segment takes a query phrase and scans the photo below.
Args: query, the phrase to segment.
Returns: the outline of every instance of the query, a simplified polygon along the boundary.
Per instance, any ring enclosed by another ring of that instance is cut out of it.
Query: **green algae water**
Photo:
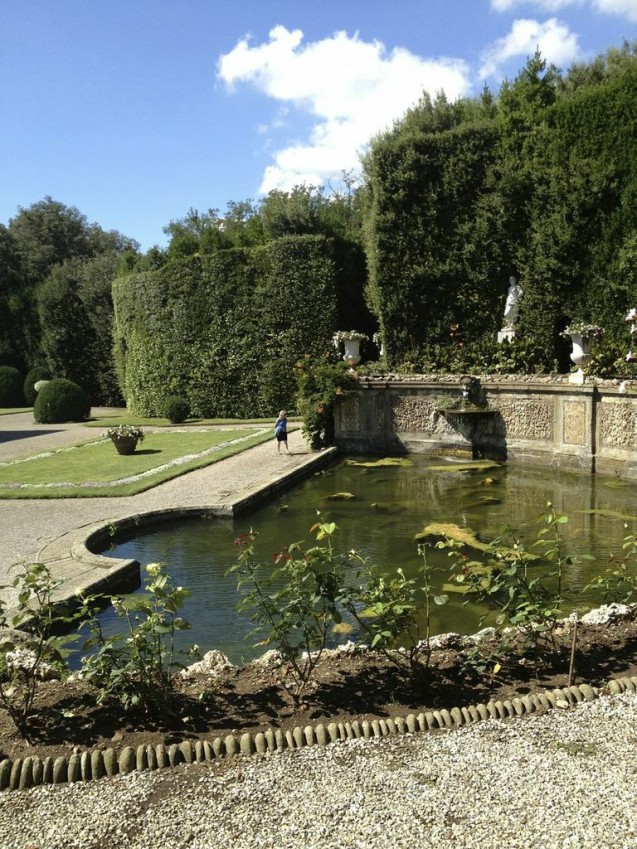
[[[355,550],[390,573],[400,566],[408,575],[415,575],[421,562],[414,537],[429,523],[452,523],[472,530],[486,541],[500,535],[507,526],[514,530],[528,548],[537,540],[539,516],[550,502],[570,520],[560,527],[565,553],[595,556],[565,570],[564,585],[569,593],[565,611],[598,605],[602,598],[582,591],[584,586],[607,565],[611,555],[621,556],[624,535],[637,529],[637,483],[506,464],[466,469],[464,464],[412,455],[401,466],[349,465],[368,462],[363,458],[346,461],[315,475],[262,508],[236,519],[187,520],[154,528],[101,553],[120,558],[134,558],[142,564],[163,561],[175,584],[188,587],[192,593],[181,613],[193,628],[178,635],[183,647],[196,642],[203,652],[216,647],[238,664],[264,651],[251,645],[249,616],[236,613],[236,577],[225,572],[238,556],[237,538],[252,529],[258,532],[256,551],[262,562],[273,563],[273,556],[293,542],[313,540],[309,529],[317,520],[317,512],[339,527],[332,539],[336,551]],[[486,611],[461,595],[450,595],[449,605],[433,609],[432,632],[476,632]],[[434,570],[438,589],[448,582],[451,562],[445,551],[428,549],[427,560]],[[110,608],[100,614],[105,633],[114,633],[122,624]],[[334,636],[334,643],[359,637],[355,631],[344,637]]]

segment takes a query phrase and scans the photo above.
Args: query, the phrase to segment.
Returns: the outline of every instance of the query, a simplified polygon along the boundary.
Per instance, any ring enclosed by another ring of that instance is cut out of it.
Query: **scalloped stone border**
[[[626,692],[637,692],[637,676],[609,680],[601,689],[585,683],[528,695],[458,708],[436,710],[394,718],[299,726],[286,730],[269,728],[262,732],[216,737],[211,740],[184,741],[166,746],[143,744],[138,747],[110,748],[42,759],[29,756],[14,761],[7,759],[0,761],[0,791],[22,790],[41,785],[72,783],[140,771],[173,768],[181,764],[208,762],[229,757],[259,755],[362,738],[367,739],[386,737],[390,735],[455,729],[486,720],[514,718],[593,701],[602,693],[616,695]]]

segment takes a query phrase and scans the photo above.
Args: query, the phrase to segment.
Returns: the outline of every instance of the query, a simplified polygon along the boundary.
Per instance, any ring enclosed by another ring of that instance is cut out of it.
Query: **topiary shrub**
[[[69,380],[62,378],[58,378],[47,382],[37,395],[34,407],[34,420],[39,423],[59,423],[71,421],[82,421],[88,418],[91,408],[89,398],[81,387]]]
[[[24,398],[27,405],[33,406],[38,394],[35,389],[35,385],[38,381],[51,379],[52,375],[45,367],[39,366],[35,366],[28,372],[24,381],[23,390]]]
[[[0,407],[15,407],[20,406],[24,403],[22,387],[23,379],[19,370],[11,366],[0,366]]]
[[[190,414],[190,406],[188,401],[184,398],[180,396],[170,396],[165,400],[164,407],[164,413],[171,423],[178,424],[186,420]]]

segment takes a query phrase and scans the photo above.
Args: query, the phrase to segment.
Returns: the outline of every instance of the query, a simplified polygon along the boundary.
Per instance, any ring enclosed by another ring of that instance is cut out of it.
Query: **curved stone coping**
[[[337,449],[333,447],[310,455],[302,462],[243,493],[241,497],[225,503],[191,507],[170,505],[163,508],[95,522],[66,533],[43,546],[38,553],[36,560],[49,566],[52,577],[59,585],[53,596],[53,604],[66,612],[74,608],[79,596],[112,594],[137,588],[140,582],[140,564],[135,559],[119,559],[96,554],[94,549],[109,544],[125,535],[161,523],[175,520],[220,517],[230,518],[253,508],[308,477],[311,473],[333,463],[337,457]],[[9,618],[18,613],[18,609],[7,609],[6,614]]]
[[[166,746],[143,744],[138,747],[86,751],[65,756],[41,758],[28,756],[14,761],[7,759],[0,761],[0,791],[27,789],[38,785],[73,783],[133,772],[175,767],[184,763],[201,763],[240,755],[245,756],[262,755],[313,746],[323,746],[353,739],[368,739],[385,737],[390,735],[455,729],[486,720],[514,718],[559,708],[565,709],[586,701],[594,701],[603,693],[618,694],[637,691],[637,676],[612,679],[603,688],[595,688],[588,684],[575,685],[502,701],[498,700],[466,707],[436,710],[393,718],[299,726],[284,731],[271,728],[253,734],[249,732],[193,742],[188,740]]]

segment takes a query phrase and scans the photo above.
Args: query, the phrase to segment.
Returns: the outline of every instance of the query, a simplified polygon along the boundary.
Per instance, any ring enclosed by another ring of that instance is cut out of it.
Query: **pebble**
[[[236,757],[207,764],[193,763],[158,772],[135,772],[94,781],[34,788],[0,795],[0,832],[3,849],[71,849],[110,845],[133,849],[165,847],[256,849],[317,849],[335,845],[342,849],[419,849],[423,846],[477,849],[540,847],[544,849],[637,848],[637,693],[627,693],[569,705],[562,710],[510,719],[492,719],[460,728],[372,739],[360,738],[251,757]]]

